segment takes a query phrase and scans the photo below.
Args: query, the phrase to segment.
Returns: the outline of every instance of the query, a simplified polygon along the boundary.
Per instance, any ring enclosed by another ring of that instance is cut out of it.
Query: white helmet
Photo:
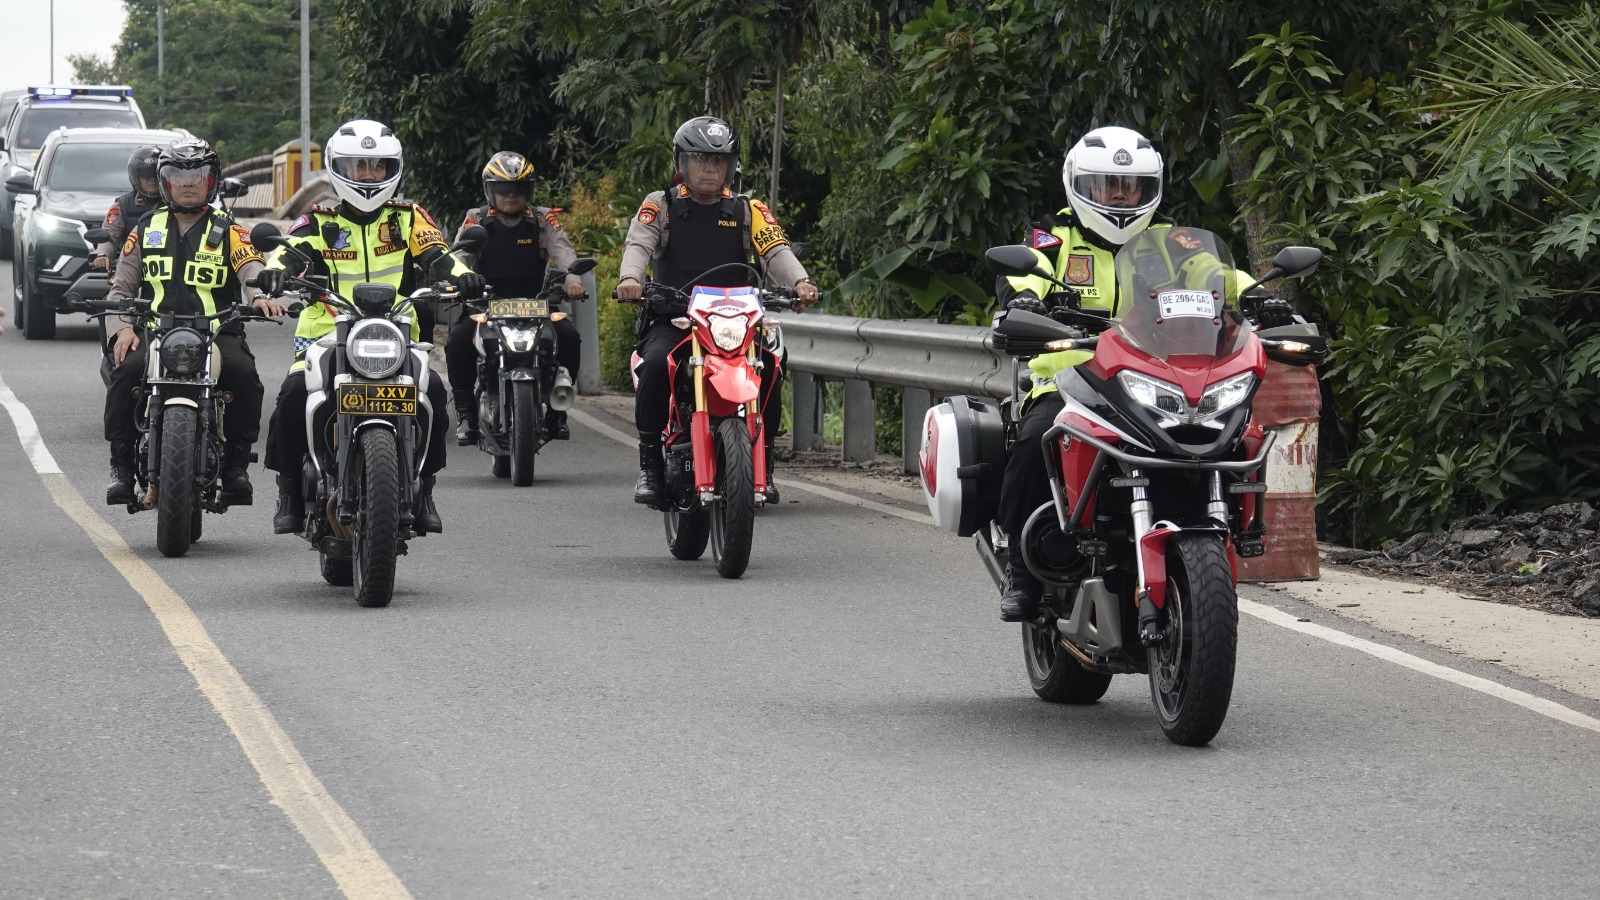
[[[1066,155],[1063,168],[1063,181],[1071,207],[1081,223],[1109,243],[1120,247],[1148,226],[1162,197],[1163,181],[1163,159],[1145,137],[1130,129],[1112,126],[1094,129],[1082,137]]]
[[[379,208],[395,194],[403,169],[401,144],[390,128],[373,120],[359,119],[342,124],[328,140],[324,148],[324,154],[331,183],[336,193],[343,202],[360,211],[371,212]]]

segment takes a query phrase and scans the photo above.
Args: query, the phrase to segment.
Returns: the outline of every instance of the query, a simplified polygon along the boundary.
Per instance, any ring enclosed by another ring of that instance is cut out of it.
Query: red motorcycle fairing
[[[1258,339],[1251,334],[1237,353],[1221,359],[1198,355],[1177,355],[1163,361],[1130,346],[1115,329],[1101,335],[1093,357],[1083,364],[1102,380],[1111,380],[1122,370],[1131,369],[1141,374],[1162,379],[1180,388],[1191,404],[1199,404],[1207,387],[1247,371],[1254,372],[1258,381],[1266,375],[1266,356]]]
[[[760,380],[747,356],[729,357],[709,353],[705,358],[705,365],[707,385],[707,404],[712,415],[720,417],[736,414],[737,409],[759,397]]]
[[[1069,512],[1078,503],[1079,495],[1087,481],[1098,455],[1097,449],[1083,442],[1075,442],[1063,435],[1054,439],[1061,464],[1062,480]],[[1069,407],[1056,417],[1054,424],[1067,424],[1115,446],[1123,442],[1123,435],[1099,421],[1085,416]],[[1079,524],[1086,528],[1092,527],[1092,512],[1096,504],[1092,502],[1085,505],[1084,518]]]
[[[1165,564],[1167,543],[1171,536],[1182,532],[1172,522],[1157,522],[1152,529],[1139,539],[1138,548],[1145,591],[1157,609],[1164,609],[1165,591],[1167,578]]]

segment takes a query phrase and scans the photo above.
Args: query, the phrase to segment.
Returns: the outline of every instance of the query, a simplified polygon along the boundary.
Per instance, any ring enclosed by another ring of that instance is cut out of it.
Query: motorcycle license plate
[[[549,316],[549,304],[547,300],[541,299],[514,299],[504,300],[498,299],[489,301],[487,314],[492,317],[540,318]]]
[[[413,417],[417,415],[417,385],[397,384],[374,384],[352,383],[339,386],[337,394],[339,414],[356,415]]]

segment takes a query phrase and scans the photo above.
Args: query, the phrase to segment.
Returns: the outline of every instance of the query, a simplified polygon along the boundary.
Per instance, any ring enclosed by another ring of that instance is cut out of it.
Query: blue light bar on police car
[[[87,86],[62,86],[47,85],[43,86],[30,86],[28,90],[30,95],[38,99],[82,97],[131,97],[132,93],[131,87],[123,85]]]

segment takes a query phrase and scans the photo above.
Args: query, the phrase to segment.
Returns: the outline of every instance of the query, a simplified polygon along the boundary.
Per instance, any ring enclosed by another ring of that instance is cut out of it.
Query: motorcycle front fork
[[[691,351],[688,362],[693,371],[695,406],[690,425],[696,488],[702,503],[709,503],[714,499],[716,474],[713,437],[706,398],[705,375],[705,356],[697,335],[691,334]],[[755,486],[759,505],[764,501],[764,490],[767,482],[766,461],[764,449],[764,424],[761,420],[760,409],[761,396],[758,388],[756,398],[745,403],[745,424],[756,423],[752,441]],[[747,350],[747,358],[753,369],[759,373],[761,366],[756,342],[752,342]]]

